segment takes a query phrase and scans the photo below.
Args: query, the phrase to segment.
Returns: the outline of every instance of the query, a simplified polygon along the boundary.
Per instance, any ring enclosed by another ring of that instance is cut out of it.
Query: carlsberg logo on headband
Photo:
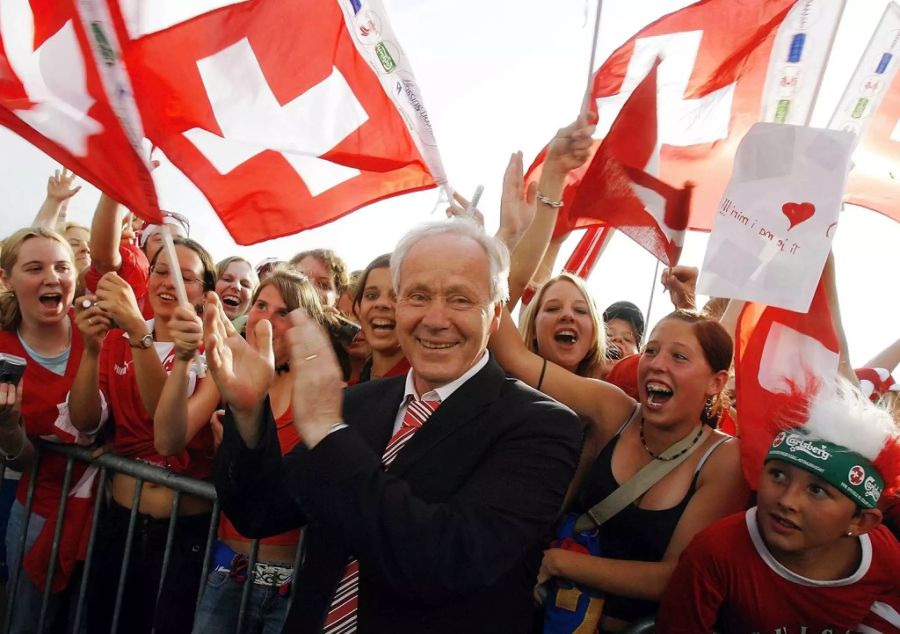
[[[819,439],[810,439],[803,430],[787,430],[776,434],[765,461],[775,459],[790,463],[810,472],[836,487],[858,505],[865,508],[875,508],[885,485],[883,479],[871,462],[862,456],[840,445]]]

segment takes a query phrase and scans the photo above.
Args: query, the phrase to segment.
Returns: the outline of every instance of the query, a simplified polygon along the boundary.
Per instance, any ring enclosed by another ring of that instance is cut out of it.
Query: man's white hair
[[[446,234],[470,238],[479,244],[484,250],[488,258],[491,301],[495,303],[507,302],[509,295],[508,281],[510,257],[506,245],[498,239],[489,235],[475,222],[469,219],[457,217],[449,220],[425,223],[412,229],[400,239],[391,256],[390,265],[393,289],[399,295],[400,271],[404,260],[410,249],[422,239]]]

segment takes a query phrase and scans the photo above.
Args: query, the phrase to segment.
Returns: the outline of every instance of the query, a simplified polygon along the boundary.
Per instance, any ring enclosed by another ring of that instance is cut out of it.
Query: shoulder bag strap
[[[631,478],[577,519],[574,527],[576,532],[588,531],[600,526],[642,495],[667,474],[689,457],[701,445],[708,435],[709,430],[703,430],[703,438],[695,442],[694,439],[701,426],[697,426],[684,438],[670,447],[660,455],[660,459],[654,459]],[[670,456],[678,456],[670,460],[665,460]]]

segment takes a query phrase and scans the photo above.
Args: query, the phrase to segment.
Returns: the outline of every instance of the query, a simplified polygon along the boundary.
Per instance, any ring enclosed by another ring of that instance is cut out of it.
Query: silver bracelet
[[[561,200],[554,200],[543,194],[542,192],[538,191],[536,198],[540,202],[556,209],[560,209],[564,206],[564,202]]]

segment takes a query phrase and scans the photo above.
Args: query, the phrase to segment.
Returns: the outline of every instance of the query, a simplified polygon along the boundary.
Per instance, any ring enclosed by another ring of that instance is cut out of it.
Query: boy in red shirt
[[[781,431],[774,438],[759,482],[757,508],[724,519],[698,534],[682,555],[662,600],[657,627],[658,632],[740,632],[766,634],[808,634],[858,632],[900,632],[900,544],[881,523],[882,513],[876,506],[882,495],[892,496],[900,483],[900,437],[890,415],[848,386],[818,394],[809,408],[809,421],[802,427]]]

